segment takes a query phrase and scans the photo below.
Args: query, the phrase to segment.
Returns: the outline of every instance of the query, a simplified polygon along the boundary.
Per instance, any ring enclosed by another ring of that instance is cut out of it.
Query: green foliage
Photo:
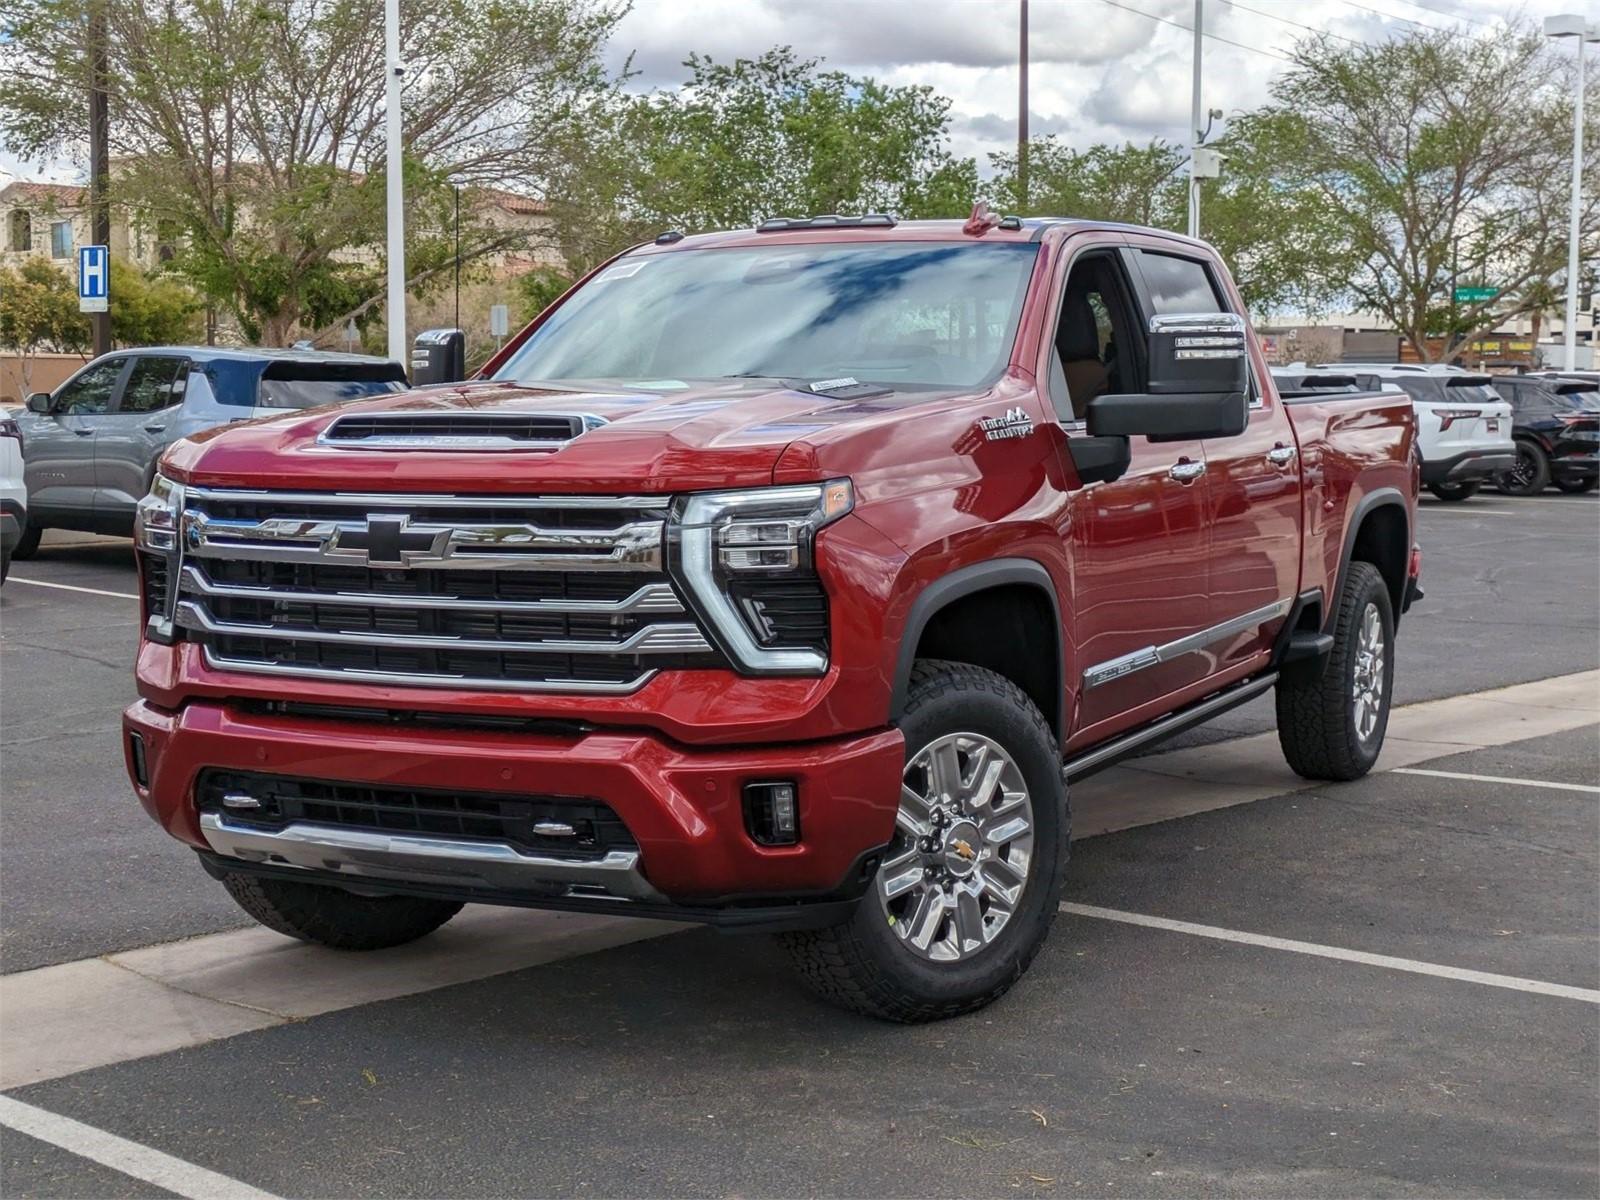
[[[890,211],[906,218],[966,215],[978,187],[974,162],[951,156],[947,144],[950,102],[925,86],[891,86],[819,67],[782,46],[756,58],[721,64],[695,54],[686,62],[691,78],[679,89],[611,99],[588,114],[583,145],[568,153],[567,169],[551,193],[563,250],[574,269],[585,269],[632,242],[670,227],[686,232],[750,226],[771,216]]]
[[[516,287],[519,304],[516,320],[525,323],[539,314],[570,287],[573,281],[570,277],[552,268],[535,268],[516,279]]]
[[[79,311],[75,279],[49,260],[40,256],[25,261],[19,269],[0,268],[0,347],[24,354],[43,352],[86,353],[93,342],[89,317]],[[110,304],[113,342],[123,346],[183,343],[200,337],[202,301],[192,289],[170,275],[148,275],[119,258],[111,263]]]
[[[1120,146],[1096,145],[1082,152],[1060,145],[1052,135],[1030,141],[1028,149],[1029,183],[1027,204],[1021,200],[1015,153],[990,156],[995,173],[986,190],[992,206],[1003,213],[1070,217],[1131,223],[1182,231],[1186,223],[1187,153],[1178,145],[1158,139],[1142,147],[1130,142]]]
[[[382,293],[384,269],[370,249],[384,243],[383,31],[370,0],[122,0],[104,5],[108,23],[114,199],[177,236],[177,268],[236,319],[250,338],[282,345],[299,329],[335,324]],[[424,289],[454,253],[453,184],[535,186],[550,177],[557,147],[573,143],[571,124],[614,87],[600,66],[599,51],[622,10],[615,0],[404,0],[401,56],[412,67],[405,79],[407,275]],[[0,138],[20,157],[43,158],[80,145],[88,77],[87,16],[91,0],[7,0],[7,70],[0,74]],[[463,205],[461,243],[464,258],[524,248],[533,235]]]

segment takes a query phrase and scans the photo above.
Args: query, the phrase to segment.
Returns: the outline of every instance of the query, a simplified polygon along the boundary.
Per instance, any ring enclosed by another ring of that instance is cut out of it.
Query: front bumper
[[[1422,464],[1421,481],[1425,484],[1474,482],[1491,478],[1511,469],[1516,464],[1515,448],[1508,447],[1504,449],[1473,450],[1444,459],[1426,460]]]
[[[901,735],[893,728],[833,741],[759,747],[687,748],[648,733],[607,731],[536,734],[478,730],[396,729],[380,723],[260,713],[202,700],[170,712],[140,700],[124,713],[124,752],[140,803],[171,834],[200,850],[209,868],[281,875],[368,891],[435,895],[479,902],[606,911],[746,926],[785,922],[860,898],[876,869],[878,853],[893,837],[904,753]],[[302,823],[268,831],[196,807],[197,780],[209,768],[322,779],[372,786],[585,797],[608,804],[627,827],[639,850],[583,861],[531,854],[500,842],[411,835]],[[760,846],[747,834],[742,793],[746,782],[790,779],[797,787],[801,841],[795,846]]]

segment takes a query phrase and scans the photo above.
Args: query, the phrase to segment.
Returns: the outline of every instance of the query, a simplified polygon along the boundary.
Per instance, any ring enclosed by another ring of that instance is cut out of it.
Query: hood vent
[[[349,449],[485,451],[521,450],[548,451],[559,449],[582,434],[606,423],[604,419],[594,415],[526,413],[430,412],[395,411],[351,414],[336,419],[317,437],[320,444]]]

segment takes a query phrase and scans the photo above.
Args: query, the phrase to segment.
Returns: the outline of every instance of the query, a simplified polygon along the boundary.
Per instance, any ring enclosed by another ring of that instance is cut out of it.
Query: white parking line
[[[128,593],[29,579],[13,575],[8,578],[8,582],[74,592],[135,600],[139,598],[137,593]]]
[[[1412,973],[1600,1004],[1600,991],[1512,976],[1477,971],[1271,936],[1062,901],[1060,911],[1076,915],[1255,946]]]
[[[221,1174],[75,1120],[4,1096],[0,1096],[0,1125],[190,1200],[277,1200],[276,1196]]]
[[[1443,512],[1466,513],[1473,515],[1512,516],[1517,515],[1514,510],[1502,509],[1491,509],[1473,506],[1464,506],[1458,503],[1446,503],[1443,504],[1420,506],[1418,511],[1429,512]]]
[[[1392,768],[1392,773],[1507,785],[1595,794],[1600,794],[1600,786],[1544,781],[1426,769],[1402,768]]]

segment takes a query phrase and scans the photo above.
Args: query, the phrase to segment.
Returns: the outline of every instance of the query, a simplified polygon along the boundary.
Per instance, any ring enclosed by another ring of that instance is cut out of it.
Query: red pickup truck
[[[470,902],[654,916],[780,933],[810,985],[848,1007],[907,1022],[953,1015],[990,1002],[1022,974],[1052,924],[1067,862],[1070,782],[1275,688],[1281,741],[1291,767],[1312,779],[1351,779],[1371,768],[1383,739],[1392,690],[1395,624],[1417,592],[1413,409],[1403,394],[1279,395],[1224,265],[1206,244],[1151,230],[1083,221],[1002,219],[977,211],[969,222],[897,222],[889,216],[772,220],[753,230],[659,238],[608,261],[532,322],[473,381],[203,433],[170,449],[137,521],[145,628],[136,663],[140,700],[125,712],[126,763],[142,803],[258,921],[293,937],[359,950],[422,937]]]

